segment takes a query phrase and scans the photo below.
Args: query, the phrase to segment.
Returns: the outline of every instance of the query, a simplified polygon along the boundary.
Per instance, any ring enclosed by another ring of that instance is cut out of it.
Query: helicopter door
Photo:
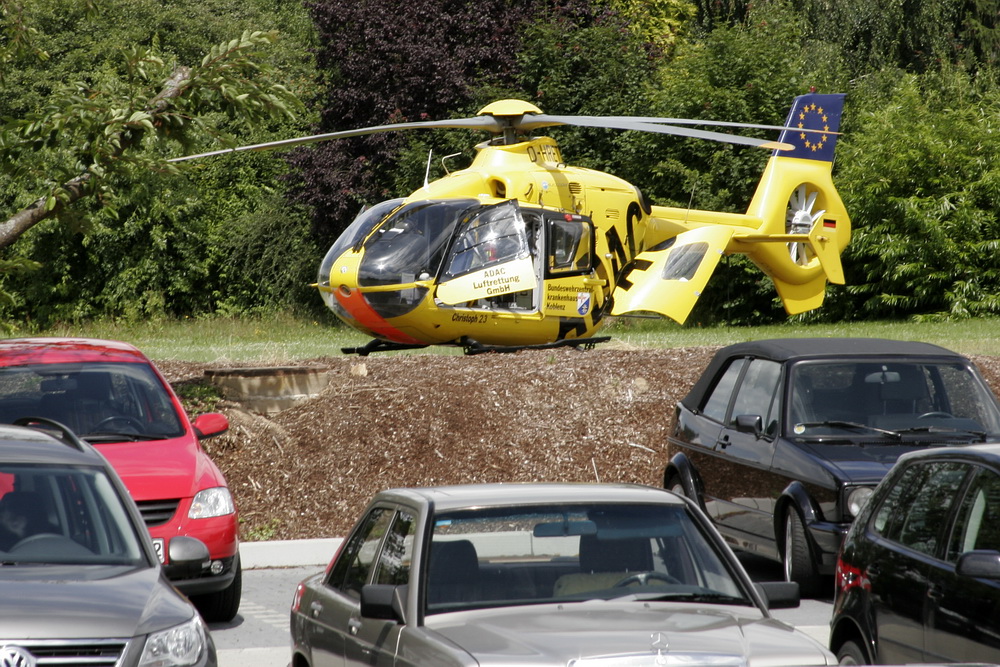
[[[671,318],[680,323],[684,322],[700,296],[734,233],[733,229],[720,226],[707,226],[682,233],[662,244],[639,254],[618,279],[614,295],[613,316],[638,311],[652,311]]]
[[[447,305],[468,305],[472,307],[499,307],[531,308],[532,295],[539,285],[532,257],[529,230],[515,199],[495,205],[476,209],[460,222],[436,294],[438,300]],[[497,298],[517,293],[528,293],[529,303],[519,304],[508,297],[504,299]]]
[[[590,219],[579,214],[546,214],[545,281],[544,314],[548,316],[579,317],[589,314],[598,302],[593,277],[593,266],[595,235],[593,225]]]

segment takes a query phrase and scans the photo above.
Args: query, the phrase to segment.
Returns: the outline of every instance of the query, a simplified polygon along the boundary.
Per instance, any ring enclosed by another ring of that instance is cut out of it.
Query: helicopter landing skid
[[[340,349],[343,354],[357,354],[358,356],[365,357],[374,352],[407,350],[414,349],[421,349],[429,346],[424,344],[407,344],[395,343],[376,339],[372,339],[363,346],[357,347],[345,347]]]
[[[565,339],[543,344],[511,346],[483,345],[472,339],[463,339],[462,346],[466,355],[472,355],[486,353],[495,353],[516,352],[522,350],[540,350],[566,347],[581,348],[585,350],[593,349],[597,344],[611,340],[610,336],[597,337]]]

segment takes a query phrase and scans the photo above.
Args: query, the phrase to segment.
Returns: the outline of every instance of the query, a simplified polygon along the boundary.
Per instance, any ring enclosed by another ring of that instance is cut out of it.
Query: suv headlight
[[[200,491],[194,496],[188,516],[192,519],[201,519],[227,515],[235,513],[235,506],[229,490],[225,487],[215,487]]]
[[[163,631],[152,633],[147,638],[138,667],[185,667],[197,664],[208,645],[207,634],[201,616],[195,615],[192,619],[182,624]]]
[[[873,487],[858,487],[853,489],[848,493],[846,509],[849,515],[853,518],[858,516],[868,501],[873,492]]]

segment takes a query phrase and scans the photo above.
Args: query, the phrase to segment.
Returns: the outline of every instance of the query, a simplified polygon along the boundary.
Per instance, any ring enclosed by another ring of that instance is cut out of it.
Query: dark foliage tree
[[[397,122],[438,119],[476,111],[469,108],[474,88],[481,86],[505,87],[511,80],[524,23],[533,17],[534,0],[324,0],[310,4],[320,40],[316,63],[326,74],[326,94],[316,102],[321,109],[318,130],[324,132]],[[298,151],[289,159],[299,173],[294,199],[313,210],[315,231],[321,239],[330,240],[349,223],[361,205],[371,204],[398,194],[388,189],[407,138],[391,133],[362,138],[330,142]]]

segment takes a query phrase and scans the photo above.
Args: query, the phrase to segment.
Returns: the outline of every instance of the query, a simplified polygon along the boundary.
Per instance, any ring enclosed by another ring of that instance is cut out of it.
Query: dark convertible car
[[[847,529],[873,490],[901,454],[914,449],[1000,440],[1000,406],[970,359],[932,344],[878,339],[813,338],[766,340],[736,344],[720,350],[687,396],[676,407],[674,432],[669,440],[670,457],[664,473],[664,486],[698,501],[728,541],[736,547],[782,561],[786,579],[800,582],[804,594],[819,594],[835,567],[837,554]]]

